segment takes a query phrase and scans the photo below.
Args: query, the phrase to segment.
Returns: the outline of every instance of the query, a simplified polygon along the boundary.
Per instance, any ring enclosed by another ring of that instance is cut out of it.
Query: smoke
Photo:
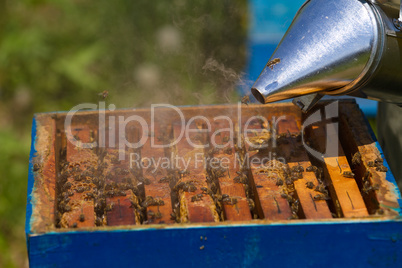
[[[226,86],[223,90],[224,90],[224,95],[225,101],[230,102],[230,96],[236,88],[236,86],[240,88],[243,93],[251,87],[254,81],[245,78],[246,74],[243,72],[237,72],[231,68],[225,67],[223,63],[220,63],[216,60],[212,58],[208,58],[202,68],[204,72],[208,71],[215,72],[216,76],[220,76],[220,79],[225,81]]]

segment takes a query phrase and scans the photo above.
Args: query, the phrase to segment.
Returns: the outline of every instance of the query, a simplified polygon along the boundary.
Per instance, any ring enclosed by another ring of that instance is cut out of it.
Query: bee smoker
[[[263,70],[251,89],[252,93],[259,102],[266,103],[293,98],[293,103],[300,107],[303,111],[307,111],[319,100],[325,95],[346,95],[383,101],[402,105],[402,19],[400,15],[400,6],[388,0],[307,0],[297,13],[291,25]]]

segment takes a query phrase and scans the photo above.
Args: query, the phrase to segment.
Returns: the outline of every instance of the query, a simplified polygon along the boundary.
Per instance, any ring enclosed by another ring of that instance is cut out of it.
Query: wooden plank
[[[190,190],[183,190],[184,186],[179,188],[180,214],[180,220],[182,223],[189,222],[215,222],[219,221],[219,216],[214,201],[211,196],[207,194],[203,194],[202,187],[209,188],[206,180],[204,152],[202,148],[194,148],[184,135],[179,141],[176,146],[177,149],[176,154],[178,161],[175,166],[178,170],[186,172],[180,176],[181,177],[177,185],[181,183],[183,184],[189,189],[188,187],[195,188]],[[189,140],[194,144],[201,145],[206,143],[206,133],[193,133],[188,133]],[[174,137],[178,139],[182,130],[182,124],[174,124],[173,129]],[[191,199],[198,195],[202,195],[202,199],[198,200],[193,200]],[[192,128],[196,128],[194,123]]]
[[[277,141],[278,151],[281,156],[288,160],[289,169],[293,169],[298,166],[303,167],[302,178],[293,181],[294,187],[298,197],[302,211],[302,214],[308,219],[317,219],[332,218],[332,216],[328,206],[325,200],[314,200],[314,196],[322,193],[315,191],[315,187],[319,185],[319,183],[314,172],[306,172],[307,168],[311,167],[312,165],[304,148],[298,148],[302,146],[300,129],[295,117],[291,116],[288,116],[277,123],[277,129],[276,133],[280,136],[288,136],[285,138],[279,138]],[[289,134],[294,134],[293,137]],[[300,116],[298,119],[301,120]]]
[[[131,172],[132,170],[130,166],[130,157],[127,150],[123,150],[124,159],[120,159],[121,154],[122,152],[119,147],[119,142],[122,142],[118,123],[112,122],[108,127],[105,133],[106,141],[105,155],[103,158],[103,163],[104,167],[103,172],[105,176],[105,185],[102,190],[105,197],[106,205],[105,209],[106,223],[108,226],[129,225],[141,225],[141,212],[139,208],[139,200],[137,196],[133,191],[137,189],[138,181],[134,174]],[[133,135],[137,135],[137,131],[129,134]],[[125,137],[128,141],[131,137],[126,135]]]
[[[240,164],[233,145],[233,125],[231,129],[229,123],[226,119],[215,121],[212,127],[212,131],[210,133],[210,147],[208,148],[211,153],[210,158],[211,164],[220,162],[224,167],[228,169],[228,172],[218,177],[218,181],[221,195],[226,195],[236,200],[233,205],[233,201],[227,202],[222,202],[225,221],[234,221],[251,220],[252,216],[250,212],[249,204],[247,200],[246,193],[243,185],[239,183],[234,183],[233,179],[239,176],[240,168]]]
[[[314,140],[314,147],[320,152],[325,152],[325,144],[338,144],[338,155],[330,155],[323,158],[325,167],[328,177],[326,176],[327,183],[336,208],[341,210],[342,213],[345,218],[358,217],[363,217],[368,216],[368,212],[356,182],[354,178],[350,178],[343,176],[343,172],[352,172],[339,140],[339,139],[334,123],[324,125],[326,126],[326,132],[323,125],[313,125],[310,132],[309,130],[310,138]]]
[[[36,128],[36,140],[35,147],[36,153],[33,159],[31,159],[31,171],[35,179],[33,186],[35,190],[31,199],[33,203],[32,217],[36,221],[31,222],[30,231],[40,233],[51,230],[55,225],[55,206],[54,206],[56,199],[56,172],[57,172],[55,151],[56,143],[56,128],[55,115],[44,114],[35,116]]]
[[[87,172],[97,166],[97,156],[91,148],[83,148],[83,143],[89,143],[93,141],[93,129],[85,124],[76,124],[71,126],[71,133],[66,132],[66,157],[67,165],[62,172],[66,172],[68,178],[64,185],[61,185],[59,196],[63,198],[61,206],[59,202],[59,208],[65,211],[62,215],[60,221],[60,225],[65,228],[78,227],[91,227],[95,226],[94,199],[88,196],[96,191],[96,187],[92,180],[92,175]]]
[[[250,174],[250,184],[255,194],[255,205],[259,218],[262,218],[270,220],[284,220],[292,218],[292,213],[291,208],[285,194],[287,195],[285,188],[277,183],[279,180],[286,181],[281,171],[282,167],[279,162],[272,157],[272,150],[268,149],[266,150],[256,151],[251,147],[254,147],[258,140],[263,140],[267,141],[268,130],[262,128],[261,122],[255,121],[255,123],[248,126],[251,131],[247,133],[244,144],[248,155]],[[263,160],[265,158],[268,160]]]
[[[148,218],[146,223],[149,224],[153,223],[162,224],[162,223],[171,224],[176,221],[171,217],[172,212],[172,205],[170,183],[173,178],[168,172],[168,169],[171,165],[170,160],[165,154],[165,149],[156,147],[168,144],[166,137],[169,133],[167,127],[161,127],[162,122],[158,122],[154,127],[154,133],[150,134],[147,140],[141,148],[141,161],[144,165],[143,174],[145,178],[149,179],[149,184],[144,185],[145,191],[145,195],[162,201],[164,205],[151,205],[147,207],[147,214]],[[153,141],[154,146],[151,145]]]
[[[384,160],[384,156],[377,147],[378,143],[373,135],[371,130],[364,119],[364,116],[355,103],[345,103],[340,106],[340,124],[342,131],[340,137],[342,143],[348,150],[345,149],[345,153],[353,167],[353,171],[358,179],[358,183],[361,190],[370,214],[376,213],[379,215],[398,216],[400,208],[398,201],[397,187],[394,180],[390,181],[386,177],[392,177],[389,172],[384,172],[377,170],[376,163],[377,158]],[[370,162],[376,164],[373,166],[369,165]],[[359,159],[353,161],[354,156]],[[360,153],[360,162],[359,155],[355,154]]]

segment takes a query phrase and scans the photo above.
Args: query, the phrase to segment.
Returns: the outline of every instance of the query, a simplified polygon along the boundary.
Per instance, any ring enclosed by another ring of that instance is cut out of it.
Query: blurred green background
[[[109,91],[108,101],[119,108],[132,107],[147,107],[152,103],[170,103],[176,105],[205,104],[233,102],[238,100],[235,85],[245,65],[247,18],[247,0],[193,1],[176,0],[164,1],[46,0],[0,0],[0,267],[28,267],[24,230],[25,208],[31,121],[34,113],[67,110],[80,103],[86,102],[97,103],[100,99],[99,94],[105,90]]]

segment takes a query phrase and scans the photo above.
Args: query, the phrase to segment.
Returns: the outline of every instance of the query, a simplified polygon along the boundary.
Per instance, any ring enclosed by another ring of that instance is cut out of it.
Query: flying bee
[[[107,90],[104,90],[104,91],[98,94],[98,96],[99,96],[104,100],[108,97],[109,93]]]
[[[250,99],[248,95],[246,95],[242,97],[241,102],[243,104],[249,105],[248,104],[250,101]]]

